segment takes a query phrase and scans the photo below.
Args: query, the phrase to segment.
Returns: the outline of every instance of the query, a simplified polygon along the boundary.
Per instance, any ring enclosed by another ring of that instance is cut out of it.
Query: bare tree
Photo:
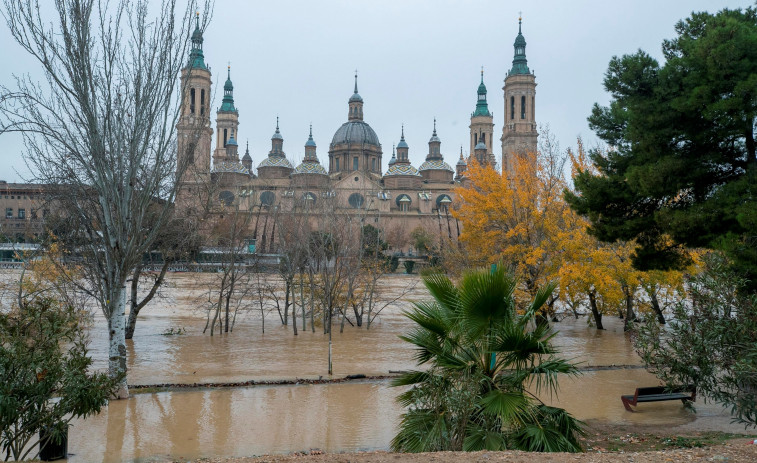
[[[45,79],[44,83],[36,83],[29,77],[16,77],[17,90],[0,89],[0,131],[18,131],[24,135],[27,163],[40,183],[56,186],[56,202],[76,225],[76,232],[80,239],[80,253],[86,257],[96,298],[108,322],[109,338],[109,372],[114,377],[126,372],[126,348],[125,343],[127,280],[157,238],[173,207],[177,184],[185,166],[177,165],[175,127],[179,117],[179,74],[186,61],[194,7],[193,1],[183,12],[177,11],[176,0],[162,0],[159,6],[149,4],[147,0],[101,2],[94,0],[55,0],[54,18],[47,18],[38,0],[4,0],[4,17],[14,39],[40,63]],[[118,397],[128,397],[127,379],[124,374],[117,392]],[[205,4],[204,22],[208,19],[209,5]]]

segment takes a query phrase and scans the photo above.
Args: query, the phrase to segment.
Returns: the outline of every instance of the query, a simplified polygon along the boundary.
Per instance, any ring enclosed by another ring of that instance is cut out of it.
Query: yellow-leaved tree
[[[538,288],[555,279],[561,264],[561,254],[557,237],[562,228],[567,205],[563,198],[563,192],[566,186],[563,171],[567,159],[560,155],[556,145],[549,136],[538,152],[529,152],[513,157],[510,170],[504,176],[488,165],[480,165],[472,157],[462,185],[454,191],[460,200],[458,207],[453,212],[453,216],[460,221],[462,229],[460,239],[473,265],[482,265],[500,263],[510,266],[518,278],[520,284],[516,292],[516,300],[520,305],[534,297]],[[542,317],[552,316],[558,295],[557,294],[544,306]]]

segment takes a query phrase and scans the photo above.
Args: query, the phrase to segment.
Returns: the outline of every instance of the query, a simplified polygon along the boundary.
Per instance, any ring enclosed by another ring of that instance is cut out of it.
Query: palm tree
[[[480,270],[466,273],[457,287],[443,274],[426,275],[423,281],[433,297],[432,301],[414,303],[414,308],[404,314],[418,325],[402,339],[417,346],[416,358],[419,366],[428,365],[428,370],[407,372],[393,381],[393,386],[413,386],[396,399],[409,410],[402,416],[399,432],[391,442],[394,451],[417,452],[455,450],[471,451],[517,449],[531,451],[582,452],[578,437],[583,434],[580,422],[564,410],[546,405],[536,396],[542,392],[557,393],[557,374],[578,375],[575,365],[557,357],[551,342],[553,335],[547,326],[533,323],[536,313],[546,302],[555,288],[554,283],[541,288],[522,316],[517,314],[513,294],[516,284],[515,278],[500,265],[492,271]]]

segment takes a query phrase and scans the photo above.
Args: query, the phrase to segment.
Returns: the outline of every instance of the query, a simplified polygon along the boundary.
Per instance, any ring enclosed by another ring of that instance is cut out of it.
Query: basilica
[[[454,188],[466,181],[465,172],[469,162],[488,163],[508,171],[511,157],[523,151],[535,151],[538,137],[535,119],[535,76],[528,68],[525,51],[526,43],[520,26],[514,44],[514,60],[504,82],[505,117],[501,134],[501,156],[498,161],[494,151],[494,121],[488,105],[482,70],[475,108],[470,117],[470,149],[468,157],[461,152],[453,167],[445,160],[435,122],[424,163],[416,167],[411,164],[403,128],[385,173],[382,168],[383,147],[376,133],[364,119],[363,98],[358,91],[357,74],[352,95],[348,99],[348,120],[335,130],[322,164],[311,132],[304,145],[304,159],[296,167],[287,157],[278,123],[271,138],[271,149],[263,161],[254,167],[248,148],[240,158],[238,139],[238,112],[235,107],[231,77],[228,70],[220,108],[216,111],[215,131],[211,126],[210,112],[211,74],[203,56],[203,37],[199,22],[193,34],[189,60],[181,75],[183,95],[178,131],[179,164],[187,166],[182,175],[178,199],[185,205],[196,203],[201,192],[209,191],[217,212],[230,209],[268,214],[274,211],[293,211],[304,204],[317,214],[319,202],[327,201],[337,207],[329,213],[351,214],[358,213],[373,217],[376,226],[385,231],[391,228],[408,231],[420,226],[432,230],[438,228],[445,238],[456,239],[460,229],[448,213],[455,202]],[[267,244],[262,252],[275,252],[275,236],[261,241]],[[215,147],[210,146],[215,132]]]

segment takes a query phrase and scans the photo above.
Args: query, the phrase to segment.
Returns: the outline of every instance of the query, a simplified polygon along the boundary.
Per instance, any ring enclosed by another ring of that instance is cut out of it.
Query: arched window
[[[205,111],[205,89],[201,89],[200,96],[200,114],[203,115],[204,115]]]
[[[193,114],[195,113],[195,90],[196,89],[192,88],[190,90],[190,113]]]
[[[535,99],[532,95],[531,113],[531,119],[532,121],[535,120],[535,114],[534,110],[535,106]]]
[[[449,195],[445,194],[442,194],[437,197],[436,201],[437,209],[442,212],[447,212],[452,201]]]
[[[265,206],[270,206],[274,203],[275,199],[275,193],[271,191],[265,191],[261,193],[260,198],[260,203]]]
[[[474,147],[478,142],[478,134],[474,133]]]
[[[307,192],[302,195],[302,202],[305,207],[311,207],[315,205],[316,201],[317,198],[315,194],[311,192]]]
[[[412,202],[411,198],[406,194],[400,194],[396,199],[396,203],[400,211],[405,212],[409,211],[410,206]]]
[[[374,171],[376,171],[376,159],[374,158],[372,158],[372,166],[371,170]]]
[[[356,155],[354,158],[353,156],[353,170],[358,170],[359,166],[359,159]]]
[[[225,190],[219,194],[219,200],[224,204],[222,205],[228,206],[232,205],[233,202],[235,197],[234,194],[229,191]]]
[[[482,133],[481,137],[481,141],[482,143],[486,143],[485,134],[486,133]]]
[[[227,145],[228,135],[228,129],[224,128],[223,135],[223,145],[224,149]]]
[[[521,98],[521,119],[525,119],[526,117],[526,98],[527,97],[523,96]]]
[[[510,100],[511,106],[511,120],[514,120],[515,118],[515,103],[514,96],[511,96],[511,102]]]
[[[360,194],[358,193],[354,193],[349,196],[348,201],[348,202],[350,206],[356,209],[362,208],[365,202],[365,201],[364,197]]]
[[[340,169],[340,160],[339,158],[335,158],[335,171],[339,171]]]

